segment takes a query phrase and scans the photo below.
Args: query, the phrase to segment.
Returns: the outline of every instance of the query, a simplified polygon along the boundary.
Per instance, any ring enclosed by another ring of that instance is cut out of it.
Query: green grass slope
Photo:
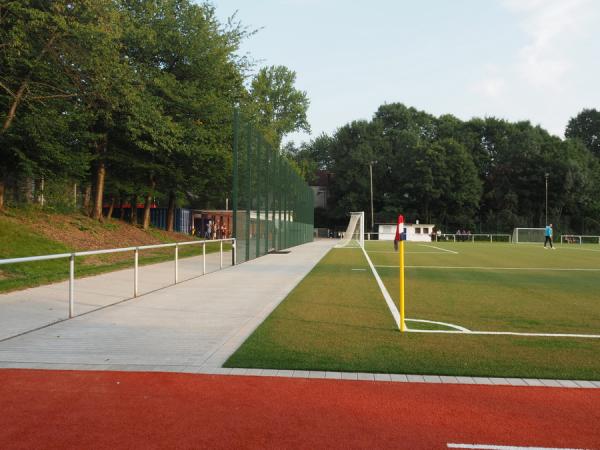
[[[11,209],[0,213],[0,259],[42,255],[78,251],[137,246],[192,240],[191,236],[154,229],[145,231],[140,228],[117,220],[95,221],[81,214],[55,214],[33,209]],[[59,259],[36,262],[0,265],[0,293],[63,280],[68,278],[68,259]],[[76,277],[93,275],[133,266],[133,256],[128,252],[124,253],[79,257],[76,261]],[[147,250],[141,252],[140,264],[144,265],[173,259],[174,248]],[[201,255],[202,250],[200,245],[182,247],[179,251],[180,258]],[[207,244],[207,253],[218,251],[218,244]]]

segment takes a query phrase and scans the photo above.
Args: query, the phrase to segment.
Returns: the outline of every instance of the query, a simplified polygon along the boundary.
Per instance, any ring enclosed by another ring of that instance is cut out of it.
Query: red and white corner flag
[[[403,215],[399,215],[398,218],[396,232],[395,237],[395,241],[400,241],[402,232],[401,230],[401,226],[403,229],[404,219]]]

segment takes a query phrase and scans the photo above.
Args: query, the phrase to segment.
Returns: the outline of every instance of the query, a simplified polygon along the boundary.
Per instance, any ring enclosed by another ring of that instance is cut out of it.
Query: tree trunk
[[[35,181],[30,177],[26,177],[21,180],[20,185],[20,200],[27,204],[33,203],[34,197],[34,189]]]
[[[166,229],[171,232],[174,231],[175,213],[175,193],[172,191],[170,191],[169,196],[169,200],[167,214]]]
[[[143,229],[148,230],[150,226],[150,211],[152,202],[152,198],[156,184],[154,178],[151,178],[151,183],[150,188],[147,193],[145,199],[144,211],[143,218]]]
[[[16,115],[17,108],[21,104],[26,91],[28,88],[31,74],[30,72],[22,82],[13,99],[0,132],[1,135],[9,129]],[[51,48],[54,42],[59,35],[56,33],[51,35],[40,53],[36,58],[35,63],[39,62],[50,48]]]
[[[24,93],[28,86],[28,81],[22,83],[16,93],[7,115],[3,124],[2,133],[4,133],[11,125],[16,115],[16,111],[23,98]]]
[[[133,226],[137,224],[137,194],[133,194],[131,200],[131,213],[130,222]]]
[[[36,185],[36,201],[39,205],[43,207],[45,203],[44,191],[45,189],[45,181],[44,177],[42,177],[35,183]]]
[[[107,219],[111,219],[113,214],[115,202],[115,197],[113,196],[111,196],[111,201],[110,206],[107,213]]]
[[[96,148],[98,156],[98,165],[96,171],[95,187],[94,204],[92,212],[92,218],[98,220],[102,220],[103,218],[102,212],[104,188],[106,172],[106,166],[104,158],[107,146],[107,136],[105,133],[97,143]]]
[[[119,197],[120,212],[119,219],[123,221],[125,218],[125,214],[124,203],[125,195],[121,193]]]
[[[4,205],[5,185],[4,180],[0,179],[0,211],[3,210],[4,206]]]
[[[92,185],[88,184],[85,187],[84,192],[83,205],[83,209],[88,216],[90,212],[91,192],[91,186]]]

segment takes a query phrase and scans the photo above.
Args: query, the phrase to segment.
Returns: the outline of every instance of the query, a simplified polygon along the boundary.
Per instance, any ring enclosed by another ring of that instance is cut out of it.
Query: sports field
[[[228,361],[227,366],[427,374],[550,378],[600,379],[600,245],[559,246],[556,250],[544,250],[542,245],[486,243],[407,243],[405,248],[406,268],[406,323],[411,331],[401,335],[376,279],[378,275],[394,303],[398,302],[398,259],[391,242],[367,241],[364,248],[375,269],[373,273],[361,248],[332,249],[326,256]]]

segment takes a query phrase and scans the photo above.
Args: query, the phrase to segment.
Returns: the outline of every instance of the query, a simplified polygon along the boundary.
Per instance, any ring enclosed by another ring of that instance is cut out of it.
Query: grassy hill
[[[34,209],[8,209],[0,213],[0,259],[42,255],[77,251],[137,246],[192,240],[192,236],[155,229],[145,230],[121,221],[112,219],[102,223],[95,221],[80,213],[64,214],[57,214]],[[0,292],[15,290],[61,280],[68,278],[68,259],[61,259],[28,263],[0,265]],[[133,263],[132,255],[128,253],[98,255],[77,259],[77,277],[84,276],[130,267]],[[149,264],[173,258],[173,248],[144,251],[139,264]],[[180,257],[191,256],[200,252],[200,246],[188,246],[180,250]],[[214,250],[207,246],[207,251]]]

